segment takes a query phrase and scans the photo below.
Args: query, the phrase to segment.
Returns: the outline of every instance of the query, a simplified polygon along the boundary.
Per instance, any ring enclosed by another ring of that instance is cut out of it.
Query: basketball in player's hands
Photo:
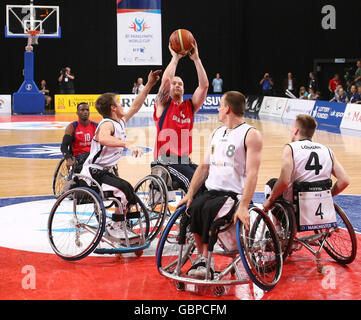
[[[194,43],[195,45],[195,40],[191,32],[185,29],[176,29],[171,35],[169,40],[170,44],[172,50],[179,54],[186,55],[192,50]]]

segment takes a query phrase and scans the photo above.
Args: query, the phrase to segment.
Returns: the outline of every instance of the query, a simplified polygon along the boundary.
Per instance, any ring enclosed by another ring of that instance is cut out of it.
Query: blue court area
[[[349,218],[356,232],[361,233],[361,216],[360,212],[361,204],[361,196],[357,195],[339,195],[335,197],[335,202],[345,211]],[[4,198],[0,198],[0,207],[3,207],[21,203],[28,202],[33,202],[41,200],[53,199],[55,196],[32,196],[26,197]],[[256,203],[263,203],[265,199],[263,192],[256,192],[252,200]]]

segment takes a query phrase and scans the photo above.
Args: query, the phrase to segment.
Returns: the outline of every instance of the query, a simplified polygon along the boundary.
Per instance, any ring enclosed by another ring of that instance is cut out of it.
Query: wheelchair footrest
[[[136,211],[138,212],[129,212],[126,214],[126,218],[127,220],[132,219],[138,219],[142,216],[140,216],[140,212]]]
[[[113,254],[132,253],[138,251],[140,251],[148,248],[149,247],[151,242],[146,242],[146,243],[140,246],[129,247],[115,248],[103,248],[95,249],[94,252],[96,254]]]

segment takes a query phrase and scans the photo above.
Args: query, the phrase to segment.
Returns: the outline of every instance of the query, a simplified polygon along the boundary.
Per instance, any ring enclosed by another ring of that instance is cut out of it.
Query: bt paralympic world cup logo
[[[128,27],[136,32],[144,32],[145,30],[150,28],[144,20],[144,18],[142,19],[135,18],[130,27]]]

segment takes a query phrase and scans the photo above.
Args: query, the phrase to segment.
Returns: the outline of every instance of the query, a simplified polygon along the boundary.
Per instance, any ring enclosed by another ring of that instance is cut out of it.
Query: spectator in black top
[[[310,72],[309,75],[309,81],[308,88],[312,88],[314,91],[315,93],[318,89],[318,83],[316,78],[316,74],[314,72]]]
[[[58,77],[59,87],[59,93],[62,94],[73,94],[75,93],[74,84],[75,77],[73,73],[71,73],[71,68],[69,67],[65,67],[67,68],[62,68],[62,70],[60,72],[60,76]]]

